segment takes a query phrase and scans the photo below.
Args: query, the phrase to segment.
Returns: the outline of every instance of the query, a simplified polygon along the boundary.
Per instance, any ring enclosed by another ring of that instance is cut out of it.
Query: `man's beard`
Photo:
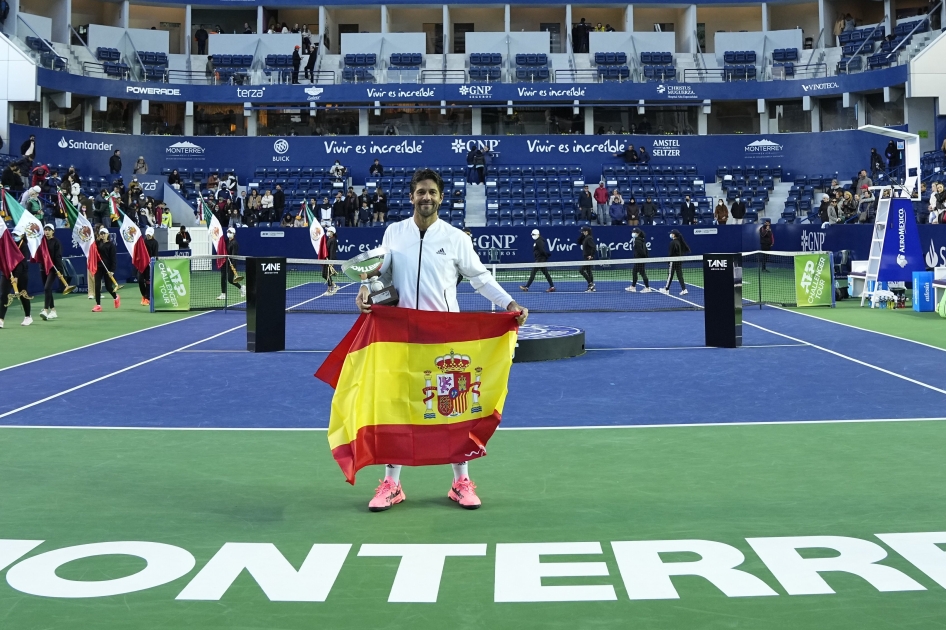
[[[415,205],[415,209],[421,217],[426,219],[433,215],[437,214],[441,203],[429,202],[420,202]]]

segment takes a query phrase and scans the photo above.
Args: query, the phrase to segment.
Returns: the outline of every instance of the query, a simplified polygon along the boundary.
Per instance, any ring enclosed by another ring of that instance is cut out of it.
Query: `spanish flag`
[[[518,330],[517,313],[471,313],[437,312],[374,305],[370,314],[363,314],[314,375],[334,388],[328,436],[331,451],[349,483],[354,484],[357,471],[372,464],[397,464],[415,466],[457,463],[487,455],[485,446],[500,422]]]

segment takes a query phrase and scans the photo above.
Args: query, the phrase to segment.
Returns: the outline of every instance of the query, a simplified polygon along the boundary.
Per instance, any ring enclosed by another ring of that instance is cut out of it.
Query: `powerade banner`
[[[179,83],[144,84],[89,77],[39,68],[37,76],[38,84],[49,89],[83,95],[136,100],[250,104],[259,105],[273,104],[306,106],[323,104],[422,103],[437,105],[442,101],[452,104],[505,107],[510,100],[515,106],[549,103],[589,105],[615,104],[636,105],[639,101],[702,104],[704,100],[714,101],[799,98],[806,96],[821,97],[874,90],[906,83],[908,66],[902,65],[868,72],[809,79],[740,82],[735,90],[731,82],[707,82],[539,83],[458,83],[436,84],[398,83],[350,83],[319,85],[294,85],[210,86]]]
[[[832,306],[834,302],[834,293],[832,279],[832,257],[830,253],[800,255],[794,258],[795,270],[796,294],[797,305],[801,307]]]
[[[169,259],[157,259],[153,266],[153,294],[151,302],[154,311],[189,311],[190,279],[190,260],[183,258],[179,259],[171,258]]]
[[[652,155],[651,165],[696,165],[699,179],[712,184],[719,165],[781,166],[784,181],[792,181],[797,174],[837,176],[840,181],[850,180],[862,167],[871,148],[878,146],[878,136],[860,131],[843,131],[809,134],[726,135],[706,136],[586,135],[492,136],[335,136],[241,137],[124,135],[76,132],[11,125],[10,146],[19,146],[32,134],[36,135],[38,161],[77,166],[84,176],[108,175],[108,159],[117,148],[127,157],[123,174],[128,183],[135,157],[143,155],[149,166],[149,178],[173,168],[234,170],[242,183],[253,180],[257,168],[329,166],[337,159],[348,168],[356,185],[362,184],[375,158],[385,167],[452,166],[466,168],[466,155],[475,145],[490,150],[489,164],[497,166],[534,165],[573,165],[581,167],[584,181],[592,185],[601,180],[603,166],[624,164],[618,155],[629,146],[645,146]],[[814,167],[811,155],[820,156]]]
[[[881,259],[877,279],[881,283],[912,281],[912,272],[925,270],[925,261],[922,253],[912,201],[908,199],[894,198],[889,201],[890,207],[888,212]]]

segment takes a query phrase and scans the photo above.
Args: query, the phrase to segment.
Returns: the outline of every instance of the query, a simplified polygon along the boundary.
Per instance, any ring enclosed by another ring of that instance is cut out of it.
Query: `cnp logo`
[[[262,270],[265,272],[277,272],[281,270],[281,263],[264,263],[262,266]]]
[[[708,265],[710,269],[728,269],[728,260],[709,260]]]

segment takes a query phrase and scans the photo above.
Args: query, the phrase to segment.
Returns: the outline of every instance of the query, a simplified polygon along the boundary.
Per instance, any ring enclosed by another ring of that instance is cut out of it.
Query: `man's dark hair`
[[[438,191],[442,196],[444,189],[444,182],[440,175],[434,170],[427,168],[421,168],[416,171],[413,176],[410,183],[410,193],[413,194],[418,183],[422,181],[429,180],[434,181],[438,189]]]

